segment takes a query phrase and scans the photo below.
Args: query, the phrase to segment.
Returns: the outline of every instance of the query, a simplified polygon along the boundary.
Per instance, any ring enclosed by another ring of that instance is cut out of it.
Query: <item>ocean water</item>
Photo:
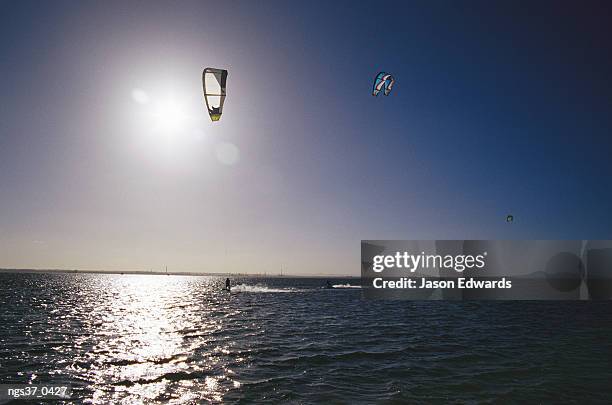
[[[71,384],[73,400],[84,403],[172,403],[181,404],[215,402],[234,403],[441,403],[610,403],[612,392],[612,302],[510,302],[370,301],[361,299],[360,288],[322,289],[325,279],[284,278],[270,279],[242,278],[233,281],[242,284],[224,293],[222,278],[149,275],[49,274],[0,273],[0,383]],[[349,287],[359,280],[333,280],[333,284]]]

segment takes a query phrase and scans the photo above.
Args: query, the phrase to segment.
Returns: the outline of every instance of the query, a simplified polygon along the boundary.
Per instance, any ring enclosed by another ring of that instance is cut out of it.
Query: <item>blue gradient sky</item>
[[[0,4],[0,267],[161,270],[258,272],[313,273],[358,274],[360,239],[518,238],[535,239],[602,239],[611,237],[612,65],[611,47],[612,6],[605,2],[384,2],[385,6],[353,2],[127,2],[48,2],[6,1]],[[207,66],[229,69],[228,96],[221,122],[212,125],[206,114],[201,93],[201,69]],[[151,125],[154,104],[172,100],[188,118],[180,128],[162,133]],[[391,97],[371,97],[373,78],[379,70],[392,72],[397,82]],[[236,146],[240,157],[232,166],[219,161],[219,149],[228,144]],[[132,90],[143,89],[152,101],[145,106],[133,101]],[[515,216],[514,224],[504,222],[509,212]]]

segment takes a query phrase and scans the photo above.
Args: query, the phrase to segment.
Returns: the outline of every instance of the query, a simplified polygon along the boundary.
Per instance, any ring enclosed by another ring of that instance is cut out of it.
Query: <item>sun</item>
[[[153,124],[156,131],[175,134],[184,130],[187,120],[187,116],[180,104],[173,100],[169,100],[156,103],[153,110]]]
[[[201,125],[202,119],[192,97],[178,92],[174,89],[162,89],[155,92],[134,87],[131,92],[131,98],[134,103],[133,110],[137,131],[149,146],[165,149],[172,145],[176,146],[183,145],[183,147],[202,132]]]

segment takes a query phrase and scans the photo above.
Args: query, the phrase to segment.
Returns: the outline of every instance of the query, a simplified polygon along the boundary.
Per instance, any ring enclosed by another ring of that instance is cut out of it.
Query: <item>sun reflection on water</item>
[[[141,403],[153,401],[162,401],[168,403],[185,403],[203,401],[221,401],[228,390],[240,386],[239,382],[234,380],[227,360],[232,351],[233,342],[222,330],[223,320],[229,313],[220,311],[219,297],[203,295],[201,281],[194,283],[194,277],[164,276],[122,276],[106,278],[101,285],[96,286],[99,305],[91,310],[90,317],[90,326],[97,338],[85,358],[75,359],[73,370],[83,374],[84,379],[94,382],[93,397],[85,402],[92,403]]]

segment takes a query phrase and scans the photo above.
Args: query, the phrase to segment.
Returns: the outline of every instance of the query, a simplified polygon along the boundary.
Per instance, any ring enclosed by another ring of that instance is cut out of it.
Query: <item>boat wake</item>
[[[362,287],[360,285],[342,284],[337,284],[332,286],[335,289],[358,289]]]
[[[298,292],[299,290],[292,288],[271,288],[263,284],[250,285],[246,284],[240,284],[232,287],[231,290],[233,292],[259,293],[285,293]]]

